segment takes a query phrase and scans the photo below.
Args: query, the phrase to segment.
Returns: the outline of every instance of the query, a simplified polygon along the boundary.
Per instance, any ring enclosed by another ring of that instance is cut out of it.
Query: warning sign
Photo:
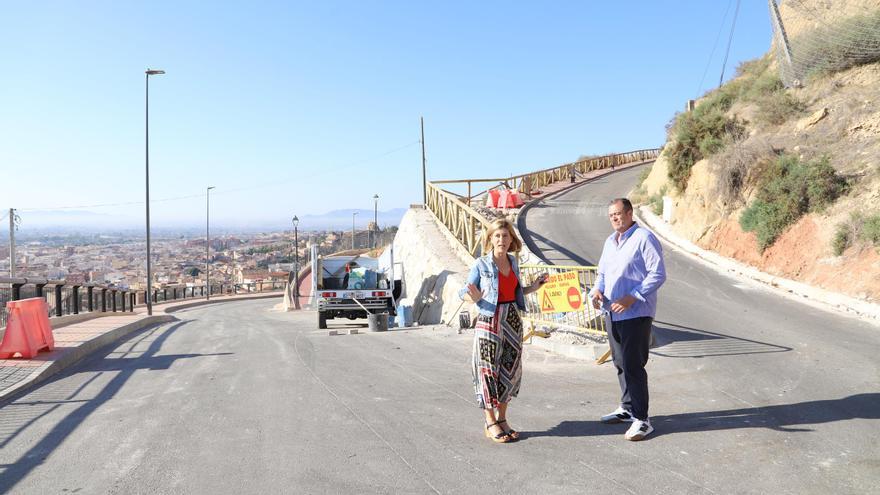
[[[541,312],[555,312],[554,307],[548,293],[543,291],[541,301]]]
[[[541,312],[544,313],[577,311],[583,305],[577,271],[570,271],[550,275],[547,283],[544,284],[539,291],[538,296],[541,303]]]

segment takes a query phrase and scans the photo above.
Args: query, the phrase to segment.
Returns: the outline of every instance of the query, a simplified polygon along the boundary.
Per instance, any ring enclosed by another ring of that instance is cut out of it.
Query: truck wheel
[[[321,329],[327,329],[326,316],[323,312],[318,312],[318,328]]]

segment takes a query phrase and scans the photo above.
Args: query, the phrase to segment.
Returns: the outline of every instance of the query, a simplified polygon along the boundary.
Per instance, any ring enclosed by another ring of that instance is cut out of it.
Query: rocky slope
[[[858,235],[865,217],[880,215],[880,62],[814,76],[802,87],[775,91],[773,98],[739,96],[723,115],[739,126],[735,134],[723,137],[724,144],[693,164],[683,191],[670,176],[677,135],[673,127],[663,153],[641,185],[633,194],[636,199],[660,205],[660,196],[670,197],[672,206],[664,214],[676,232],[703,247],[750,264],[767,272],[875,302],[880,301],[880,248],[856,235],[839,256],[834,247],[841,225]],[[744,231],[739,220],[745,209],[755,201],[771,163],[784,154],[808,162],[825,158],[847,185],[844,193],[829,205],[808,212],[786,228],[772,244],[762,251],[755,233]],[[795,35],[814,26],[816,12],[827,11],[831,17],[847,15],[845,8],[860,10],[880,7],[876,1],[827,2],[827,1],[784,2],[780,9],[789,9],[789,19],[802,15],[801,22],[788,23],[789,34]],[[757,95],[778,69],[775,60],[768,56],[743,68],[742,74],[725,89],[729,94]],[[697,105],[716,104],[718,95],[708,94]],[[863,214],[862,219],[852,217],[854,213]]]

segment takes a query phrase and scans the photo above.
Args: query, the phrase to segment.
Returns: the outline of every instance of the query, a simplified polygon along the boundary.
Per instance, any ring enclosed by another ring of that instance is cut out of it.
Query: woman
[[[482,252],[487,254],[477,259],[468,277],[468,283],[459,293],[461,298],[475,304],[479,311],[476,325],[473,348],[473,375],[477,400],[485,415],[487,437],[498,443],[505,443],[519,439],[519,433],[512,429],[507,422],[507,410],[510,399],[517,396],[521,381],[522,339],[523,327],[518,311],[526,309],[524,295],[535,291],[547,281],[547,275],[543,274],[532,284],[526,287],[521,285],[517,256],[522,246],[509,220],[499,219],[491,223],[483,240]]]

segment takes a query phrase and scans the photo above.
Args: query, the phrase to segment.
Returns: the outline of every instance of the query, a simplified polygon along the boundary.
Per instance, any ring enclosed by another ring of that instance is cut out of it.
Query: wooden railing
[[[479,253],[480,234],[481,230],[488,227],[489,221],[462,201],[461,197],[452,193],[442,190],[433,183],[429,182],[426,184],[427,190],[427,207],[435,216],[463,246],[471,256],[475,256]]]
[[[491,222],[469,206],[471,201],[492,189],[503,187],[516,190],[530,198],[534,192],[559,181],[568,180],[576,174],[585,174],[592,171],[611,168],[618,166],[653,160],[659,156],[660,149],[656,148],[590,158],[534,172],[503,178],[448,180],[431,181],[426,184],[427,207],[469,253],[474,257],[479,253],[480,247],[481,231]],[[463,195],[442,189],[440,185],[467,185],[467,194]],[[490,183],[489,188],[477,192],[473,192],[473,184]]]

